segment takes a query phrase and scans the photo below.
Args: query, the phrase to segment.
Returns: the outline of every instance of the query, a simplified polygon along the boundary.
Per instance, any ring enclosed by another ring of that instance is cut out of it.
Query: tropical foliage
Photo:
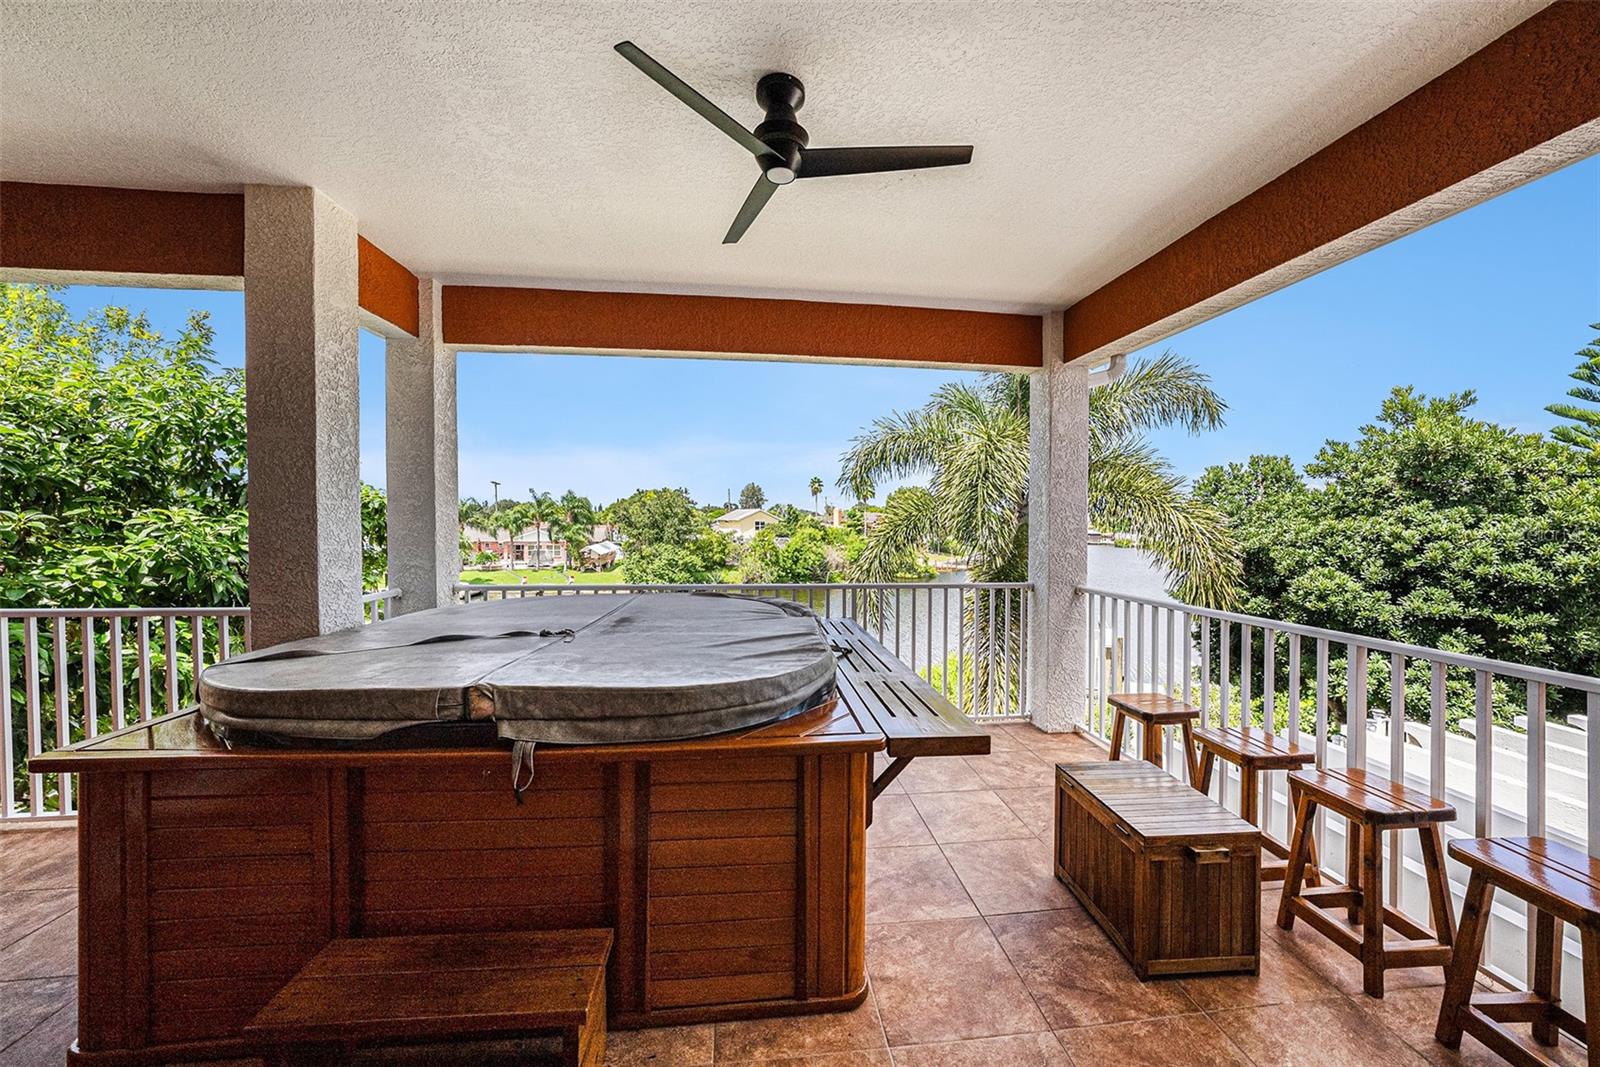
[[[1600,673],[1600,456],[1470,417],[1472,392],[1432,398],[1397,387],[1353,443],[1330,441],[1301,473],[1287,457],[1263,456],[1209,469],[1196,481],[1195,496],[1229,517],[1245,551],[1241,610],[1251,614],[1587,674]],[[1408,708],[1428,708],[1428,667],[1418,664],[1407,679]],[[1451,720],[1471,712],[1470,678],[1452,678]],[[1387,702],[1387,658],[1372,657],[1373,701]],[[1337,647],[1332,678],[1335,716],[1343,711],[1345,677]],[[1510,719],[1516,696],[1502,694],[1500,717]],[[1551,691],[1552,708],[1569,696]]]
[[[852,573],[859,581],[889,581],[921,547],[945,541],[970,553],[972,578],[979,581],[1026,581],[1029,449],[1028,380],[1021,375],[989,375],[976,385],[947,384],[923,408],[879,419],[844,455],[839,487],[865,500],[881,479],[927,477],[928,488],[907,487],[892,493]],[[1095,528],[1130,535],[1167,568],[1174,594],[1191,603],[1225,607],[1232,603],[1239,574],[1238,549],[1221,512],[1185,494],[1183,482],[1142,436],[1149,430],[1174,424],[1195,433],[1220,427],[1226,406],[1197,367],[1169,353],[1135,364],[1121,378],[1091,392],[1089,403],[1089,466],[1090,522]]]
[[[749,482],[741,489],[739,497],[739,508],[762,508],[766,502],[766,496],[764,491],[757,483]]]
[[[1547,407],[1548,412],[1568,421],[1552,429],[1551,434],[1555,439],[1575,448],[1600,454],[1600,338],[1595,338],[1589,345],[1579,351],[1580,362],[1570,377],[1580,383],[1568,390],[1567,395],[1580,403],[1558,402]],[[1590,325],[1592,330],[1600,330],[1600,323]]]

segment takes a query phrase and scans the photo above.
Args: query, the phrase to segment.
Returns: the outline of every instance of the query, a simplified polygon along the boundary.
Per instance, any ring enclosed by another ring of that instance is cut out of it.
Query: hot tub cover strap
[[[492,719],[500,735],[510,741],[585,744],[672,740],[755,726],[803,709],[833,688],[835,660],[816,614],[790,601],[708,593],[649,593],[528,597],[418,612],[340,633],[273,646],[220,662],[203,672],[200,688],[201,712],[214,726],[291,739],[357,742],[407,726],[470,719]]]

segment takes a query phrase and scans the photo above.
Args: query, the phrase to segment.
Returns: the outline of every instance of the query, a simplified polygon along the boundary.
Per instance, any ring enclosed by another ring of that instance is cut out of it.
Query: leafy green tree
[[[732,548],[731,538],[707,530],[685,544],[659,542],[628,551],[623,560],[621,569],[623,578],[627,583],[698,584],[721,582]]]
[[[696,507],[685,489],[660,488],[640,490],[610,506],[611,518],[627,541],[629,556],[648,546],[663,545],[684,547],[707,530],[708,524],[705,517]]]
[[[1600,454],[1600,338],[1595,338],[1590,344],[1579,351],[1580,362],[1570,376],[1580,384],[1569,389],[1567,395],[1587,406],[1563,402],[1549,405],[1546,410],[1571,423],[1555,426],[1550,436],[1572,447]],[[1600,330],[1600,323],[1590,325],[1592,330]]]
[[[246,597],[245,430],[242,372],[217,369],[212,359],[213,332],[204,314],[193,314],[177,338],[162,338],[144,317],[113,306],[76,321],[49,288],[0,284],[0,604],[79,606],[193,606],[241,604]]]
[[[1195,496],[1229,515],[1244,549],[1242,611],[1304,624],[1587,674],[1600,673],[1600,461],[1534,434],[1519,433],[1467,415],[1476,398],[1469,392],[1431,399],[1408,387],[1395,389],[1354,443],[1328,441],[1301,477],[1287,457],[1254,456],[1246,463],[1209,468],[1196,483]],[[1421,666],[1407,680],[1408,708],[1427,709],[1427,668]],[[1372,699],[1380,705],[1387,701],[1387,658],[1371,660]],[[1450,720],[1471,712],[1470,679],[1455,680],[1469,691],[1451,696]],[[1497,717],[1509,720],[1515,700],[1497,700]],[[1335,697],[1342,703],[1343,671],[1334,670]],[[1551,690],[1552,708],[1571,697]]]
[[[820,512],[820,497],[825,487],[823,479],[818,476],[814,476],[810,479],[809,490],[813,500],[813,512]]]
[[[384,491],[363,483],[360,489],[360,511],[362,535],[362,553],[363,589],[380,589],[385,585],[387,568],[387,527],[386,496]]]
[[[771,527],[758,533],[747,547],[741,562],[741,581],[755,583],[811,583],[827,581],[830,567],[826,543],[821,529],[813,523],[801,526],[780,545],[778,532]]]
[[[764,491],[757,483],[749,482],[741,489],[739,499],[739,508],[763,508],[766,502],[766,497]]]

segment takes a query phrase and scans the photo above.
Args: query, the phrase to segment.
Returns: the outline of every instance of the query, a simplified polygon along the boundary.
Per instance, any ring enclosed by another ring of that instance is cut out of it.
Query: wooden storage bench
[[[1065,763],[1057,766],[1055,873],[1092,915],[1143,980],[1153,976],[1229,972],[1259,973],[1260,841],[1259,829],[1146,761]]]
[[[560,1036],[564,1067],[600,1067],[604,1063],[606,1027],[605,967],[612,943],[611,930],[583,929],[334,939],[288,982],[243,1030],[266,1054],[269,1067],[304,1067],[312,1063],[338,1064],[352,1048],[369,1045],[545,1035]]]

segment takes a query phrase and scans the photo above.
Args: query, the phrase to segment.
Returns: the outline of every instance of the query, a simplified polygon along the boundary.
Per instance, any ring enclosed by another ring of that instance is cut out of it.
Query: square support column
[[[1086,624],[1085,597],[1077,591],[1087,582],[1088,478],[1088,368],[1063,362],[1062,314],[1058,312],[1044,316],[1044,365],[1030,376],[1029,578],[1034,588],[1029,664],[1029,705],[1034,723],[1041,729],[1058,733],[1082,726],[1087,712]]]
[[[360,594],[362,590],[358,449],[358,284],[356,219],[319,191],[302,187],[247,186],[245,192],[245,355],[248,440],[249,578],[253,644],[257,647],[357,626],[361,620]]]
[[[402,592],[395,608],[403,613],[451,604],[459,569],[456,355],[443,344],[440,311],[440,286],[434,279],[422,278],[418,283],[419,321],[418,337],[389,336],[386,352],[387,423],[386,439],[389,584]]]

